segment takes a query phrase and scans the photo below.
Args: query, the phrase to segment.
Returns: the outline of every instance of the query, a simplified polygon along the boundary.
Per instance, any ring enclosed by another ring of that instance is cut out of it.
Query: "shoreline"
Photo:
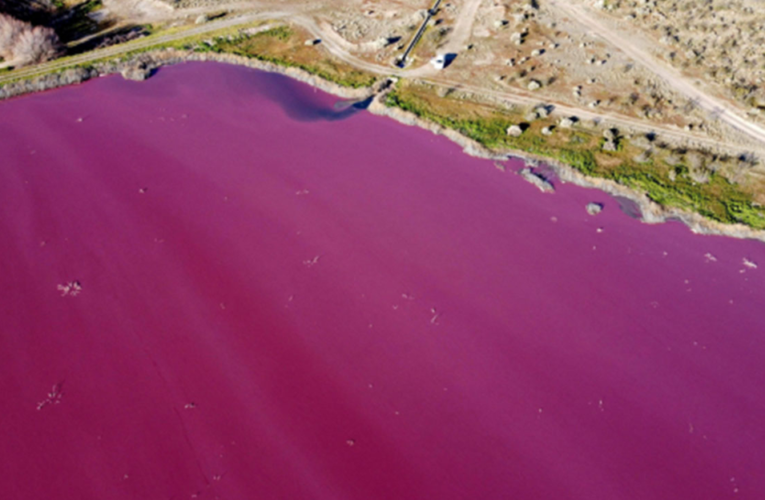
[[[6,204],[0,248],[5,263],[5,376],[0,379],[6,410],[0,448],[9,456],[10,498],[55,499],[65,484],[69,499],[123,500],[134,492],[142,498],[282,498],[391,500],[491,498],[569,499],[571,490],[593,499],[626,500],[630,498],[720,500],[741,484],[740,500],[756,500],[763,490],[765,394],[756,398],[765,377],[765,344],[757,342],[765,322],[759,313],[765,257],[758,241],[697,237],[680,224],[653,226],[637,223],[603,193],[559,185],[558,196],[546,195],[512,175],[524,162],[479,160],[432,133],[335,105],[347,101],[275,75],[224,64],[189,63],[162,70],[144,84],[114,78],[5,103],[0,193]],[[584,208],[595,200],[608,206],[594,218]],[[636,491],[633,471],[638,467],[650,480]],[[615,481],[600,481],[603,470],[614,471]],[[743,421],[736,407],[756,411]]]
[[[641,211],[640,221],[647,224],[657,224],[672,221],[683,222],[694,234],[732,237],[738,239],[750,239],[765,242],[765,230],[757,230],[743,224],[722,224],[696,213],[660,205],[644,194],[611,180],[587,176],[558,160],[521,151],[509,150],[499,153],[490,150],[456,131],[426,120],[406,111],[386,106],[383,102],[385,93],[383,89],[384,80],[366,88],[349,88],[324,79],[299,68],[281,66],[270,62],[229,54],[187,52],[174,49],[165,49],[142,53],[124,61],[109,61],[95,64],[90,67],[76,67],[37,77],[13,82],[0,86],[0,101],[28,94],[79,84],[94,78],[121,73],[123,77],[138,80],[146,79],[158,68],[188,62],[215,62],[243,66],[267,72],[281,74],[336,96],[348,99],[362,99],[374,97],[367,111],[375,115],[388,117],[404,125],[415,126],[445,137],[460,146],[465,154],[479,158],[503,161],[514,158],[528,162],[538,162],[550,166],[562,183],[568,182],[580,187],[600,190],[610,195],[624,197],[636,203]]]
[[[686,225],[693,233],[702,235],[725,236],[741,239],[751,239],[765,242],[765,231],[753,229],[743,224],[724,224],[706,218],[698,214],[660,205],[646,196],[628,187],[611,180],[589,177],[579,172],[569,165],[554,159],[526,152],[509,150],[503,153],[495,153],[456,131],[424,120],[411,113],[395,108],[387,107],[377,97],[369,108],[370,112],[393,119],[404,125],[415,126],[428,130],[437,135],[442,135],[462,147],[465,154],[479,158],[503,161],[509,159],[516,158],[528,163],[541,163],[550,167],[562,183],[571,183],[580,187],[600,190],[610,195],[624,197],[636,203],[641,211],[640,221],[647,224],[659,224],[672,221],[679,221]]]

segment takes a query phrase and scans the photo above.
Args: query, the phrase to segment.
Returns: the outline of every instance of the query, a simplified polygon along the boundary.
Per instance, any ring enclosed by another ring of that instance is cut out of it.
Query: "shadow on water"
[[[359,112],[368,108],[372,101],[372,97],[361,100],[349,100],[337,102],[333,105],[327,103],[325,99],[312,89],[283,75],[265,73],[259,75],[255,83],[259,91],[281,107],[284,112],[292,119],[305,122],[322,121],[336,121],[349,118]]]
[[[639,205],[634,201],[628,198],[619,196],[614,196],[618,203],[621,211],[628,216],[634,219],[642,219],[642,212]]]

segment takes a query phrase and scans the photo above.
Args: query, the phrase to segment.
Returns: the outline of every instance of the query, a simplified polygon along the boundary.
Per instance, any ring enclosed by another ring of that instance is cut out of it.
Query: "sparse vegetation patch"
[[[558,160],[589,176],[612,180],[643,193],[662,206],[678,208],[700,214],[712,220],[725,223],[742,223],[756,229],[765,229],[765,213],[754,201],[752,191],[733,182],[717,171],[707,171],[702,182],[683,161],[690,162],[691,158],[714,157],[718,164],[733,164],[737,160],[732,158],[718,158],[711,153],[701,151],[685,152],[673,166],[663,160],[675,157],[676,153],[669,150],[661,150],[648,160],[639,163],[633,159],[641,150],[610,130],[605,138],[585,128],[556,130],[556,134],[547,137],[540,132],[552,124],[552,118],[540,119],[526,125],[527,130],[521,135],[508,134],[508,129],[522,119],[521,113],[506,111],[465,101],[452,93],[440,98],[433,89],[427,86],[401,82],[386,95],[386,104],[412,113],[421,118],[455,130],[495,151],[518,150]],[[603,145],[610,140],[619,146],[604,152]]]
[[[342,86],[354,88],[370,87],[376,80],[375,76],[356,69],[350,66],[323,56],[314,45],[306,45],[300,36],[296,34],[292,28],[282,26],[254,34],[249,34],[245,31],[233,36],[222,36],[198,45],[194,50],[202,52],[209,51],[219,53],[228,53],[269,62],[282,66],[299,68]]]

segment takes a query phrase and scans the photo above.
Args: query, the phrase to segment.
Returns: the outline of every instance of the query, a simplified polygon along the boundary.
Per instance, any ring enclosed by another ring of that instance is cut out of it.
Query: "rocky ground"
[[[647,68],[635,64],[616,47],[611,46],[559,13],[547,2],[534,3],[520,0],[500,2],[487,0],[481,3],[469,40],[448,71],[449,78],[456,82],[477,83],[494,90],[532,93],[540,99],[593,110],[639,118],[648,122],[671,125],[680,130],[701,132],[722,139],[731,137],[731,131],[695,107],[693,103],[676,92]],[[394,2],[353,2],[339,9],[327,9],[322,12],[334,35],[360,56],[376,62],[393,60],[413,34],[429,3],[401,8]],[[414,59],[420,64],[434,56],[448,41],[450,27],[459,13],[459,6],[446,2],[415,52]]]
[[[765,88],[762,83],[765,76],[765,54],[761,49],[765,39],[765,4],[756,0],[599,0],[594,4],[604,14],[621,21],[632,30],[639,30],[656,42],[655,48],[667,62],[717,85],[723,94],[749,107],[751,111],[761,115],[765,112]]]
[[[700,132],[722,140],[734,139],[733,133],[653,74],[650,69],[635,63],[615,46],[609,44],[566,16],[549,0],[483,0],[480,5],[468,39],[445,74],[456,83],[477,83],[492,90],[530,93],[540,99],[602,112],[623,115],[692,132]],[[587,1],[588,5],[594,5],[614,17],[627,18],[633,29],[645,29],[657,39],[657,47],[666,48],[668,60],[686,68],[695,69],[759,113],[761,99],[758,84],[765,70],[765,60],[759,50],[764,35],[758,28],[765,19],[765,7],[753,0],[607,0]],[[167,12],[188,12],[193,19],[204,9],[244,10],[248,8],[269,9],[290,7],[309,12],[329,38],[351,54],[376,64],[392,64],[415,33],[432,1],[368,0],[316,0],[309,2],[218,0],[103,0],[105,11],[114,19],[148,21],[173,17]],[[447,2],[442,5],[412,57],[415,64],[422,64],[447,46],[458,18],[464,17],[463,6],[470,2]],[[764,93],[761,108],[765,109]]]

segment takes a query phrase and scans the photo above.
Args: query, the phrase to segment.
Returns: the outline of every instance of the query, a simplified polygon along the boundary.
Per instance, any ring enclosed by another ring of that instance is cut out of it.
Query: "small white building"
[[[437,69],[440,70],[444,69],[446,65],[446,57],[443,55],[437,55],[437,56],[430,60],[430,64]]]

